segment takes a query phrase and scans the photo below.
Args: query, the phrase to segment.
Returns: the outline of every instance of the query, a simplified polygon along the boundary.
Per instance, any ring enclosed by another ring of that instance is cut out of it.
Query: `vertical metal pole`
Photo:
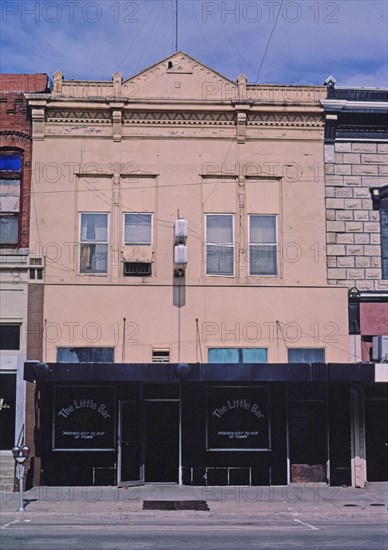
[[[179,51],[178,50],[178,0],[176,0],[176,18],[175,25],[176,23],[175,32],[175,52]]]
[[[19,489],[20,505],[19,512],[24,512],[25,510],[24,506],[23,491],[23,487],[24,469],[24,465],[22,464],[18,464],[18,471],[19,485]]]

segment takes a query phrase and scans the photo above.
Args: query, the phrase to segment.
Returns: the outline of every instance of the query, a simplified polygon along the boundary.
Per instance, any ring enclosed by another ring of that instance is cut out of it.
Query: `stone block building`
[[[361,431],[356,439],[359,450],[354,464],[357,482],[388,479],[388,436],[386,422],[388,414],[388,391],[386,371],[388,348],[388,95],[387,89],[349,88],[336,87],[334,79],[328,78],[328,97],[322,102],[325,112],[325,139],[324,152],[328,285],[347,287],[349,292],[349,351],[354,361],[364,364],[374,362],[382,364],[376,366],[379,372],[377,385],[361,385],[353,396],[356,415]]]

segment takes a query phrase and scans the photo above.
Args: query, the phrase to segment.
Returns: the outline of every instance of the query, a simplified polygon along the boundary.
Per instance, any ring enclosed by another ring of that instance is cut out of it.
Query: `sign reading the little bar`
[[[88,386],[56,386],[54,397],[54,433],[53,450],[60,450],[64,451],[71,450],[87,451],[114,450],[114,388],[110,387]]]
[[[207,450],[230,450],[234,451],[261,450],[269,450],[270,446],[269,433],[269,404],[267,388],[259,387],[207,387]]]

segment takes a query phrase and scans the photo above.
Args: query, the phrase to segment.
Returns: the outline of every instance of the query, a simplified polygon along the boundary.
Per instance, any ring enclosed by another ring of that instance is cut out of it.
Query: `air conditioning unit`
[[[381,336],[373,337],[373,342],[372,357],[373,361],[377,361],[380,362],[388,360],[388,336]]]
[[[152,275],[152,262],[123,262],[124,269],[123,267],[123,272],[125,276],[130,276],[143,277]]]

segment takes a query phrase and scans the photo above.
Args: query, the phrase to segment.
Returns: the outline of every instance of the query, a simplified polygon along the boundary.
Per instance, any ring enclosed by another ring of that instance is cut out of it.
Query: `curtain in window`
[[[81,241],[92,241],[107,242],[107,214],[82,214],[81,219]]]
[[[85,213],[81,215],[81,239],[80,262],[80,272],[103,273],[107,273],[108,237],[108,214],[87,214]]]

